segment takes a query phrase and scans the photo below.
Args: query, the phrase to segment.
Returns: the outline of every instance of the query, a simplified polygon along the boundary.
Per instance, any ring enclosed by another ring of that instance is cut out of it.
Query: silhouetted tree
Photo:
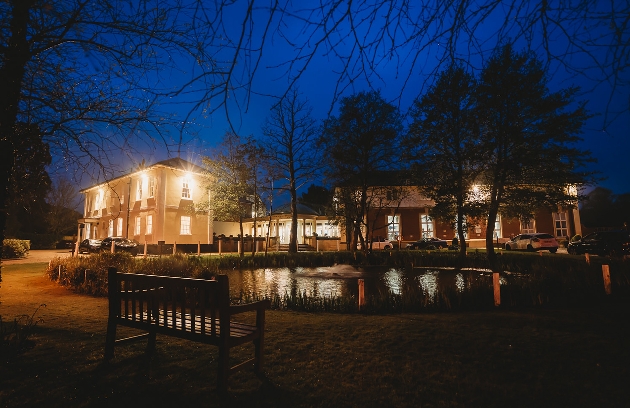
[[[493,247],[495,221],[499,213],[524,219],[531,218],[534,211],[543,206],[556,209],[560,206],[575,206],[578,198],[568,187],[586,184],[590,181],[590,175],[582,170],[589,159],[589,154],[574,147],[587,117],[583,104],[571,109],[576,89],[572,88],[551,92],[548,87],[548,77],[541,63],[530,53],[516,53],[509,43],[496,52],[488,62],[481,74],[478,90],[478,112],[483,124],[481,143],[484,148],[485,169],[479,180],[480,197],[487,215],[486,248],[490,261],[495,259]]]
[[[289,246],[289,252],[296,253],[298,249],[297,236],[298,219],[297,208],[297,190],[315,177],[319,164],[317,153],[314,147],[318,129],[315,121],[311,116],[312,110],[305,99],[301,99],[297,90],[293,90],[271,110],[271,115],[266,121],[263,127],[263,133],[266,137],[265,144],[270,166],[275,167],[276,173],[286,182],[279,188],[289,192],[292,219]]]
[[[373,181],[374,174],[387,170],[394,169],[398,166],[400,157],[400,133],[402,129],[401,115],[396,107],[384,100],[378,91],[356,93],[341,100],[338,118],[333,116],[326,120],[319,142],[323,149],[323,160],[327,177],[338,189],[336,196],[345,213],[345,224],[348,234],[347,239],[351,249],[356,247],[359,240],[366,249],[360,227],[370,225],[367,219],[371,200],[377,199],[377,194],[372,195],[372,191],[376,185]],[[382,188],[381,184],[376,188]]]

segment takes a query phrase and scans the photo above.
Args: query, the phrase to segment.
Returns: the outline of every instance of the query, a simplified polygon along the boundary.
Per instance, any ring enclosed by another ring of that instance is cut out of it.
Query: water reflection
[[[310,297],[349,297],[358,295],[358,279],[364,279],[366,296],[394,294],[401,295],[420,292],[433,301],[440,290],[447,289],[462,292],[477,286],[492,285],[492,274],[486,271],[442,269],[428,269],[416,268],[409,270],[390,268],[370,268],[369,270],[357,269],[347,264],[333,267],[301,268],[271,268],[248,270],[234,270],[227,273],[230,279],[230,288],[233,296],[238,296],[242,294],[262,296],[305,294]],[[507,283],[502,277],[501,285]]]

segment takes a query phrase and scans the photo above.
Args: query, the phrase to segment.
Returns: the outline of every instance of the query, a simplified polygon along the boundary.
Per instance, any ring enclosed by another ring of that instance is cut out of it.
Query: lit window
[[[152,234],[152,215],[147,215],[146,222],[146,234]]]
[[[123,224],[123,220],[122,218],[118,218],[117,221],[117,236],[122,236]]]
[[[568,237],[568,228],[567,217],[566,213],[553,213],[554,221],[555,233],[556,237]]]
[[[502,237],[501,230],[501,225],[500,216],[501,215],[497,214],[495,222],[494,231],[494,238],[500,238]]]
[[[388,238],[390,241],[397,240],[400,232],[400,217],[398,216],[387,216],[388,228]]]
[[[140,235],[141,223],[141,217],[137,216],[135,219],[135,227],[134,234],[136,235]]]
[[[191,199],[190,182],[190,181],[186,176],[183,180],[182,185],[182,198],[187,199]]]
[[[183,216],[181,217],[180,230],[180,235],[190,235],[191,233],[191,217],[189,216]]]
[[[113,236],[114,230],[114,220],[112,219],[110,219],[108,223],[108,236]]]
[[[434,236],[434,224],[432,219],[429,215],[423,214],[421,216],[420,214],[421,233],[421,237],[424,238],[429,237],[429,238]]]
[[[529,220],[529,221],[521,223],[521,233],[531,234],[536,232],[535,225],[535,220]]]
[[[149,197],[154,197],[155,193],[155,179],[154,177],[150,177],[149,180]]]
[[[142,183],[143,185],[142,179],[138,179],[137,182],[136,200],[141,200],[142,198]]]

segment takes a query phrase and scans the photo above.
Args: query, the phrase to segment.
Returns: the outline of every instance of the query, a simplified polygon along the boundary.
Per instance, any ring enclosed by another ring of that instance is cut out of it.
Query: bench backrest
[[[216,336],[219,331],[217,326],[218,322],[220,327],[229,327],[230,311],[229,283],[226,275],[219,275],[216,280],[209,280],[116,272],[115,267],[108,270],[109,315],[132,326],[153,325],[162,329],[189,332],[193,335]],[[227,336],[229,331],[224,331]]]

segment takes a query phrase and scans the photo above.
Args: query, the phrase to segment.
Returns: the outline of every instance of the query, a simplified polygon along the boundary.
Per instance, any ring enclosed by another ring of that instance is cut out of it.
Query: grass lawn
[[[221,400],[215,390],[217,348],[158,335],[157,352],[151,359],[143,354],[144,342],[120,347],[110,365],[102,362],[107,316],[107,300],[73,293],[49,281],[42,275],[46,264],[4,265],[0,287],[0,314],[5,322],[23,314],[32,314],[40,303],[47,304],[36,315],[44,320],[34,328],[29,348],[15,356],[5,356],[0,362],[0,406],[14,407],[43,405],[56,407],[123,406],[167,406],[330,407],[533,407],[626,407],[630,400],[630,305],[613,297],[608,304],[596,308],[504,310],[485,312],[386,315],[317,314],[267,311],[264,379],[246,370],[231,377],[228,397]],[[242,359],[252,351],[247,348],[233,353],[234,359]]]

